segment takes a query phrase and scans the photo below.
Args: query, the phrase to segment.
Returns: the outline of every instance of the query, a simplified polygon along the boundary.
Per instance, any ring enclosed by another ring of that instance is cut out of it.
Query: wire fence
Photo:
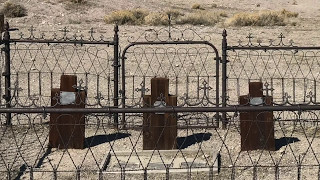
[[[70,34],[67,28],[52,34],[36,34],[34,28],[30,28],[27,34],[18,33],[7,24],[2,41],[0,93],[4,97],[0,101],[0,119],[1,123],[0,148],[0,177],[7,179],[182,179],[320,179],[318,121],[319,123],[318,80],[319,73],[318,54],[320,47],[297,47],[292,41],[285,45],[283,34],[275,41],[253,43],[253,38],[250,34],[245,41],[231,47],[227,41],[227,31],[222,32],[221,56],[210,37],[199,34],[191,29],[180,29],[171,26],[154,30],[148,30],[136,37],[129,37],[121,50],[117,25],[110,36],[97,35],[92,28],[87,34]],[[168,91],[171,97],[176,97],[176,105],[167,105],[163,94],[156,97],[158,104],[147,104],[147,98],[152,93],[151,82],[154,77],[165,77],[169,80]],[[263,87],[257,90],[263,92],[265,97],[253,102],[254,97],[248,93],[249,82],[263,82]],[[255,141],[260,147],[255,150],[243,150],[243,144],[252,140],[251,132],[262,138]],[[66,74],[76,78],[70,92],[66,91],[62,79]],[[274,146],[272,150],[263,150],[269,145],[265,141],[272,140]],[[266,130],[270,121],[272,131]],[[241,127],[247,126],[248,135]],[[240,103],[242,96],[247,103]],[[158,124],[152,124],[160,117]],[[169,149],[161,149],[162,144]],[[76,146],[82,147],[77,149],[69,148]]]

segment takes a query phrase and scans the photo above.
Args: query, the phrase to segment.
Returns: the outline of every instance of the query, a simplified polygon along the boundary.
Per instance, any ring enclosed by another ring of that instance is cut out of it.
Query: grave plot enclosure
[[[1,80],[3,86],[2,92],[9,88],[10,92],[6,93],[6,101],[1,102],[16,108],[48,107],[51,106],[51,89],[60,87],[60,79],[61,75],[76,75],[78,80],[76,88],[80,90],[86,90],[87,94],[85,107],[97,107],[114,106],[114,66],[113,68],[115,51],[117,51],[117,41],[113,39],[111,34],[111,41],[102,39],[92,30],[88,33],[75,35],[68,33],[68,29],[63,29],[59,32],[54,34],[42,34],[31,28],[27,34],[18,34],[13,31],[11,39],[5,41],[9,48],[5,52],[5,56],[2,56],[3,60],[1,64],[2,68],[7,76],[3,76]],[[29,122],[18,119],[12,119],[12,123],[17,124],[24,124]],[[58,94],[56,98],[60,98]],[[117,29],[115,35],[117,36]]]
[[[218,50],[213,44],[205,40],[194,31],[190,29],[185,30],[161,28],[160,30],[146,31],[123,49],[121,57],[121,103],[123,108],[130,107],[143,107],[143,96],[151,92],[151,79],[155,77],[164,77],[169,79],[169,94],[177,95],[177,106],[186,107],[198,107],[219,106],[219,102],[221,86],[219,86],[220,72],[219,64],[220,66]],[[208,121],[198,121],[196,120],[192,123],[183,122],[178,120],[178,126],[182,127],[191,126],[216,126],[219,119],[213,113]],[[122,114],[122,122],[125,127],[142,126],[142,119],[137,117],[137,114],[133,115],[128,115]]]
[[[288,179],[319,179],[320,170],[319,161],[320,152],[318,87],[319,79],[318,47],[300,47],[286,41],[282,34],[277,41],[259,42],[255,44],[252,36],[248,36],[248,42],[234,45],[228,43],[226,29],[222,33],[222,47],[217,49],[214,43],[218,40],[201,34],[191,29],[180,29],[172,26],[147,29],[136,38],[127,37],[129,32],[115,26],[113,33],[100,35],[93,29],[83,34],[79,33],[73,34],[66,29],[62,29],[55,33],[43,34],[32,28],[25,35],[16,31],[7,24],[2,39],[0,91],[1,97],[0,106],[0,177],[8,179],[116,179]],[[66,86],[60,86],[60,77],[73,77],[74,81]],[[254,89],[258,94],[253,93],[249,87],[252,82],[260,85]],[[164,83],[154,83],[157,79]]]

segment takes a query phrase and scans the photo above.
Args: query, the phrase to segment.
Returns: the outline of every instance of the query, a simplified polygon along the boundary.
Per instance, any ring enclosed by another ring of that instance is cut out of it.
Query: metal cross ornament
[[[87,90],[87,87],[82,85],[84,84],[84,83],[82,79],[80,79],[78,83],[79,85],[80,86],[75,85],[71,86],[74,88],[78,91],[85,90]]]
[[[268,97],[269,95],[269,91],[272,91],[270,92],[274,91],[274,88],[271,87],[270,89],[269,86],[270,86],[268,82],[266,82],[265,84],[264,82],[264,87],[266,87],[261,90],[266,92],[266,96]]]

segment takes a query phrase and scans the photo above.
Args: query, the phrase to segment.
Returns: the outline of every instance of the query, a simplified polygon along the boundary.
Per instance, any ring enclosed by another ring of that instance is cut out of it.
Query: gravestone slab
[[[250,112],[240,112],[240,122],[241,144],[241,151],[257,150],[260,149],[273,151],[275,150],[274,129],[273,112],[269,111],[265,112],[252,111]],[[263,86],[262,82],[249,82],[249,95],[240,96],[239,101],[240,105],[253,106],[268,106],[272,105],[272,96],[263,96]]]
[[[49,146],[53,148],[68,149],[66,148],[82,149],[86,146],[84,145],[85,133],[85,114],[81,113],[63,114],[59,113],[50,113],[50,124],[49,139]],[[62,75],[60,85],[61,83],[61,88],[55,88],[51,90],[51,106],[58,108],[85,108],[86,92],[82,90],[80,91],[73,87],[77,85],[77,77],[72,75]]]

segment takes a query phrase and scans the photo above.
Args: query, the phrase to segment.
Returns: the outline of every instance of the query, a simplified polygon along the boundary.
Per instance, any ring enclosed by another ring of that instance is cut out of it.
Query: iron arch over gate
[[[167,40],[163,41],[158,38],[159,34],[157,32],[157,39],[153,41],[138,41],[132,42],[124,48],[121,58],[121,82],[122,84],[120,92],[121,98],[121,104],[123,108],[128,107],[143,107],[143,96],[151,90],[150,80],[154,77],[167,77],[169,80],[169,93],[178,96],[178,101],[177,105],[181,107],[192,107],[219,106],[220,86],[219,81],[220,73],[219,69],[220,59],[217,48],[211,43],[205,40],[173,40],[169,31]],[[130,124],[130,116],[123,114],[121,122],[123,126]],[[212,120],[211,126],[218,127],[219,112],[211,116],[216,120]]]

